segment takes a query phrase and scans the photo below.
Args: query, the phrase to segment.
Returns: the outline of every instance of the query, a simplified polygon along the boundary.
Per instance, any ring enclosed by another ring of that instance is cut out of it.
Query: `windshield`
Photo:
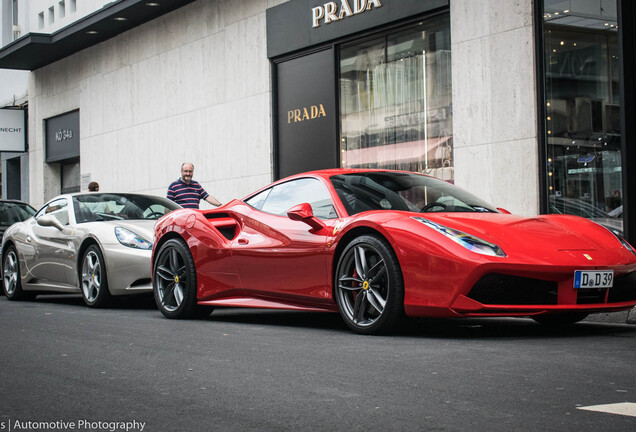
[[[6,228],[14,223],[23,221],[29,218],[35,214],[35,210],[27,204],[10,202],[0,202],[0,226]]]
[[[180,208],[180,206],[167,198],[145,195],[101,193],[92,193],[84,195],[77,195],[73,197],[75,215],[77,223],[111,220],[155,220],[176,209]]]
[[[369,210],[397,210],[417,212],[498,212],[493,206],[473,195],[451,184],[435,178],[412,173],[394,172],[362,172],[332,176],[330,179],[345,208],[350,215]]]

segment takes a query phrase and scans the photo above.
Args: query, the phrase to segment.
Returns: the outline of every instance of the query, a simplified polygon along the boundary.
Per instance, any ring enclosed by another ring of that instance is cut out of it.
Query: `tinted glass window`
[[[259,210],[261,210],[264,203],[267,197],[271,191],[271,188],[270,188],[246,200],[245,202],[249,205]]]
[[[180,208],[180,206],[167,198],[143,195],[126,194],[96,193],[82,195],[77,195],[73,197],[75,208],[75,215],[78,223],[109,220],[137,220],[144,219],[155,220],[176,209]]]
[[[621,81],[619,55],[618,4],[616,0],[587,0],[584,7],[557,0],[544,0],[544,54],[545,116],[542,120],[545,127],[546,159],[542,162],[546,168],[546,189],[548,212],[583,216],[614,229],[623,230],[622,208],[624,192],[622,182],[625,168],[621,153],[621,108],[620,93]]]
[[[26,220],[27,219],[35,214],[35,210],[31,207],[27,205],[23,204],[7,202],[0,202],[0,227],[6,228],[14,223]]]
[[[68,204],[66,198],[62,198],[51,202],[44,207],[37,213],[36,218],[38,218],[45,214],[50,215],[54,217],[63,225],[69,225]]]
[[[393,169],[425,173],[446,180],[453,180],[452,108],[450,16],[445,15],[422,21],[412,28],[389,33],[377,38],[343,46],[340,52],[340,145],[341,167]]]
[[[327,189],[319,180],[310,178],[305,178],[287,182],[274,186],[262,206],[262,211],[282,216],[286,216],[289,209],[299,204],[308,203],[311,205],[314,215],[321,219],[329,219],[337,217],[331,198]]]
[[[449,183],[427,176],[405,173],[383,172],[368,172],[333,176],[331,181],[347,211],[350,215],[370,210],[394,210],[424,212],[498,212],[494,207],[477,197]]]

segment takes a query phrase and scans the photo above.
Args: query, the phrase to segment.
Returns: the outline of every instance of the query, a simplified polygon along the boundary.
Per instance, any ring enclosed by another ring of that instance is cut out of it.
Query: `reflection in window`
[[[394,210],[418,212],[496,212],[497,210],[489,204],[475,196],[447,182],[430,177],[408,173],[382,172],[366,172],[338,175],[332,176],[330,179],[342,203],[349,215],[372,210]]]
[[[319,180],[311,178],[303,178],[279,184],[273,187],[262,206],[262,211],[268,213],[282,216],[286,216],[289,209],[299,204],[305,203],[309,203],[315,216],[321,219],[329,219],[337,217],[330,195],[327,189]]]
[[[342,48],[340,57],[341,167],[401,169],[426,173],[447,180],[453,180],[450,27],[448,15],[420,23],[411,29]]]
[[[176,209],[180,208],[180,206],[167,198],[147,195],[125,194],[95,193],[81,195],[77,195],[73,197],[75,215],[77,223],[113,220],[155,220]]]
[[[591,0],[585,4],[568,1],[544,0],[544,53],[545,65],[547,161],[548,212],[553,213],[575,214],[593,219],[607,226],[622,231],[622,166],[620,148],[621,141],[617,23],[617,1]]]
[[[45,207],[39,211],[35,218],[39,218],[43,215],[50,215],[54,217],[63,225],[69,225],[68,207],[66,199],[59,199],[50,203]]]

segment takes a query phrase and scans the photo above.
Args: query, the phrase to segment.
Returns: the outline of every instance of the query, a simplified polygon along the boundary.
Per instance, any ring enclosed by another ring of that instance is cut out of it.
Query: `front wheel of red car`
[[[187,245],[182,239],[170,239],[160,247],[154,263],[153,278],[153,289],[155,301],[162,314],[168,318],[189,318],[200,316],[201,308],[197,307],[197,290],[196,271],[193,258]]]
[[[398,260],[388,242],[379,236],[373,235],[361,235],[348,244],[340,256],[336,269],[335,280],[335,296],[341,315],[348,326],[356,332],[364,334],[385,334],[394,331],[404,321],[404,287],[403,278]]]

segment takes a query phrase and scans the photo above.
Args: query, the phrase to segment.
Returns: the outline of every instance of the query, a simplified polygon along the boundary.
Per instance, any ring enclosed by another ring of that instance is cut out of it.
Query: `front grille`
[[[614,280],[614,286],[609,289],[608,302],[612,303],[619,302],[632,301],[636,300],[636,271],[625,275],[617,276]]]
[[[590,304],[605,303],[605,297],[607,290],[606,288],[599,288],[595,289],[577,289],[577,304]]]
[[[493,273],[484,276],[475,284],[468,294],[468,297],[483,304],[498,305],[556,305],[558,296],[558,286],[557,282]]]

